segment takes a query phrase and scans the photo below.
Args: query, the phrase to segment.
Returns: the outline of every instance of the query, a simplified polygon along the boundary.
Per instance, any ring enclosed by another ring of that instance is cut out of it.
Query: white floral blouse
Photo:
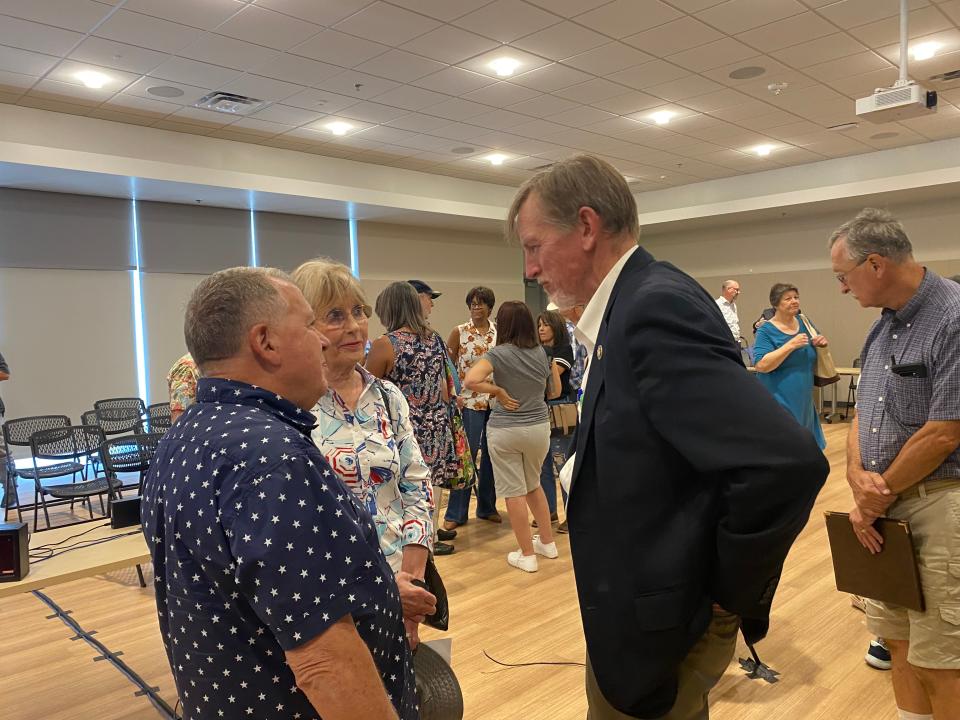
[[[358,366],[364,383],[355,412],[351,412],[333,389],[328,390],[312,411],[319,423],[312,433],[313,440],[338,475],[374,518],[382,551],[395,572],[400,570],[403,547],[410,544],[422,545],[432,550],[433,526],[432,519],[433,501],[429,470],[424,462],[410,422],[408,404],[400,390],[390,382],[377,379],[363,368]]]
[[[471,321],[458,326],[460,339],[457,363],[457,370],[462,383],[468,370],[490,349],[496,345],[497,333],[495,322],[491,321],[487,332],[480,332]],[[489,410],[490,395],[471,391],[464,387],[460,394],[464,407],[473,410]]]

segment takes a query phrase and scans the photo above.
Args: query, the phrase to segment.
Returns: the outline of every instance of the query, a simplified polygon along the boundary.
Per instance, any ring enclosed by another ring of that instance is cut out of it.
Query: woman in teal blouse
[[[754,364],[758,378],[780,404],[790,412],[796,420],[813,434],[822,450],[826,444],[813,400],[813,375],[816,364],[816,347],[827,347],[828,341],[821,335],[812,335],[800,316],[799,291],[794,285],[779,283],[770,288],[770,304],[776,311],[772,319],[758,328],[754,353]]]

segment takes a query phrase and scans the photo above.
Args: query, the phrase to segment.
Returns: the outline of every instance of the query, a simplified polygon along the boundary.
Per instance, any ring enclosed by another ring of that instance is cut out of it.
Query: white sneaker
[[[529,556],[523,555],[522,550],[517,550],[507,554],[507,561],[510,565],[526,572],[532,573],[538,571],[538,562],[536,554]]]
[[[545,544],[540,541],[540,537],[538,534],[533,536],[533,546],[535,554],[541,555],[550,559],[556,559],[558,556],[558,552],[555,541],[548,544]]]

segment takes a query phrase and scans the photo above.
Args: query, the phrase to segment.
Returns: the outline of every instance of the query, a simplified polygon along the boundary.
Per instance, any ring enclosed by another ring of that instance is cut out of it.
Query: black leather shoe
[[[438,540],[443,541],[449,541],[455,539],[457,535],[457,530],[447,530],[440,528],[437,532],[437,536]]]
[[[453,545],[443,542],[436,542],[434,546],[434,556],[440,556],[449,555],[453,553],[455,549]]]

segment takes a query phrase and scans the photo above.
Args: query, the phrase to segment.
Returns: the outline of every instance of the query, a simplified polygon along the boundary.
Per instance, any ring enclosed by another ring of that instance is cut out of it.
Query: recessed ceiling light
[[[353,125],[349,123],[340,121],[337,121],[328,123],[323,126],[333,134],[338,136],[342,136],[353,129]]]
[[[660,125],[664,125],[669,123],[671,119],[675,117],[678,113],[671,111],[659,111],[651,114],[649,117],[656,123]]]
[[[501,57],[488,63],[488,66],[496,72],[498,76],[504,77],[511,76],[521,64],[518,60],[508,57]]]
[[[75,73],[75,77],[83,83],[87,87],[93,89],[98,89],[102,88],[111,81],[111,78],[106,74],[90,70],[86,70]]]
[[[767,144],[756,146],[753,150],[758,156],[763,157],[769,156],[774,148],[774,146]]]
[[[171,98],[179,97],[184,95],[184,91],[182,89],[172,86],[155,86],[147,88],[147,92],[150,94],[158,97]]]
[[[759,66],[745,66],[731,71],[727,76],[733,79],[741,80],[755,78],[766,73],[766,68]]]
[[[486,155],[486,159],[493,165],[497,166],[502,165],[507,158],[507,156],[499,153],[495,153],[487,156]]]
[[[909,50],[915,60],[926,60],[932,58],[937,52],[941,46],[940,42],[928,41],[914,46]]]

